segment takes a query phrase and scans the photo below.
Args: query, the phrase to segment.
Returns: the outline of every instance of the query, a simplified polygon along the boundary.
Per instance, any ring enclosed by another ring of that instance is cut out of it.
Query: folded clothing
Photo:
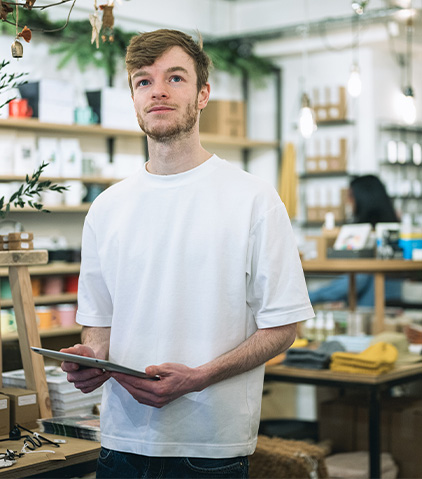
[[[286,357],[282,365],[307,369],[327,369],[331,360],[331,357],[334,352],[341,351],[345,351],[344,345],[337,341],[327,341],[322,343],[319,348],[315,350],[311,350],[307,348],[299,348],[289,349],[286,353]]]
[[[376,342],[360,353],[340,352],[333,353],[332,357],[332,361],[330,365],[330,369],[338,371],[376,375],[391,371],[398,356],[398,351],[396,347],[389,343],[383,342]]]

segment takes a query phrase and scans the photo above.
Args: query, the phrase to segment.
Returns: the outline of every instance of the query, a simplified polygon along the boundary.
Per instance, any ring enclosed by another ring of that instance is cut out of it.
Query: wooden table
[[[266,367],[265,381],[274,381],[341,388],[359,388],[367,391],[369,395],[369,402],[368,406],[369,412],[368,432],[370,465],[369,466],[369,478],[376,479],[381,477],[380,461],[381,445],[380,436],[381,392],[397,385],[411,382],[422,378],[422,363],[412,365],[399,367],[388,373],[377,376],[370,376],[362,374],[345,373],[328,370],[317,370],[293,368],[280,365]]]
[[[373,333],[376,334],[384,330],[385,298],[385,275],[393,273],[418,272],[422,272],[422,261],[391,260],[371,259],[326,259],[322,260],[310,260],[302,262],[302,266],[305,273],[346,273],[350,274],[349,304],[351,309],[355,310],[356,304],[355,273],[368,273],[374,275],[375,296],[374,301],[374,306],[375,320],[373,324]]]
[[[100,449],[100,443],[98,442],[85,440],[42,433],[42,435],[50,439],[59,438],[67,440],[66,444],[61,444],[59,448],[46,444],[35,450],[39,451],[46,450],[53,450],[57,453],[30,453],[16,460],[15,464],[9,467],[0,469],[0,478],[5,479],[9,478],[13,479],[34,476],[39,476],[43,478],[54,477],[74,477],[95,471],[96,463]],[[22,448],[23,444],[23,439],[16,441],[8,441],[0,442],[0,452],[4,452],[8,449],[19,452]],[[71,475],[65,468],[72,468]]]

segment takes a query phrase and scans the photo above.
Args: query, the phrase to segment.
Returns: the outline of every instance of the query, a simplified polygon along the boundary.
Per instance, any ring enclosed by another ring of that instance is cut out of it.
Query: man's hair
[[[207,54],[203,51],[202,39],[199,35],[199,41],[197,42],[190,36],[178,30],[160,29],[155,31],[142,33],[133,37],[128,46],[126,56],[126,66],[128,73],[128,82],[133,96],[133,86],[131,80],[131,76],[134,71],[143,67],[151,65],[169,49],[176,46],[180,47],[193,59],[197,76],[197,87],[198,93],[208,80],[209,71],[211,67],[211,61]]]

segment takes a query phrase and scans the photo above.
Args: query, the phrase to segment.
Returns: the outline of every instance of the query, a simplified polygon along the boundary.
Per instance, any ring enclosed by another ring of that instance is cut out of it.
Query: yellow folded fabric
[[[358,367],[348,366],[343,364],[339,364],[333,361],[330,365],[330,370],[349,373],[358,374],[363,374],[373,376],[375,376],[386,373],[393,369],[393,365],[386,364],[380,366],[376,368],[370,368]]]
[[[385,364],[392,365],[397,360],[398,354],[397,348],[389,343],[379,342],[370,346],[360,353],[340,352],[336,352],[332,354],[332,362],[341,361],[343,365],[347,365],[353,367],[373,368],[376,369]]]
[[[267,361],[266,364],[268,366],[277,365],[284,361],[286,354],[285,352],[284,352]],[[308,344],[308,340],[305,338],[296,338],[292,345],[289,347],[291,348],[306,347]]]

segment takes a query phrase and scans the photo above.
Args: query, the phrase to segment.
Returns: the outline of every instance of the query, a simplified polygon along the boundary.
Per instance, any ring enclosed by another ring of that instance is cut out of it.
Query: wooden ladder
[[[41,342],[36,320],[35,308],[29,271],[28,266],[33,265],[46,264],[48,260],[48,252],[44,250],[18,251],[0,251],[0,266],[8,267],[9,278],[16,320],[20,349],[27,388],[37,391],[41,418],[52,418],[52,412],[46,377],[43,357],[33,352],[30,346],[41,347]],[[1,332],[0,333],[0,386],[2,386],[2,372],[3,368],[2,357]]]

